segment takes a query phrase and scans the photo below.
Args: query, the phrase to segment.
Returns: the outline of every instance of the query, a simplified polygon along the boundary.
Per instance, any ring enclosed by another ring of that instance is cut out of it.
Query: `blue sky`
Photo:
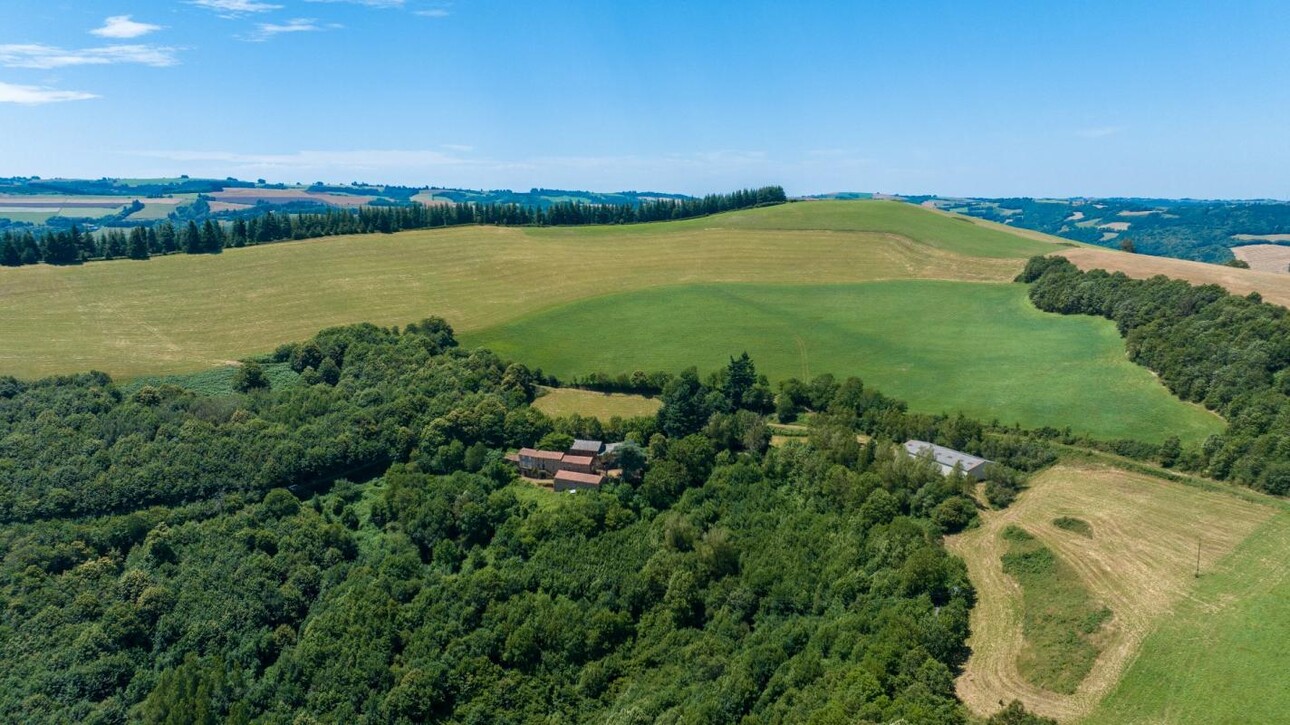
[[[0,175],[123,176],[195,175],[310,182],[372,181],[477,188],[547,187],[707,192],[781,182],[792,195],[847,190],[954,195],[1092,195],[1290,198],[1290,2],[812,2],[379,0],[5,0],[0,3]]]

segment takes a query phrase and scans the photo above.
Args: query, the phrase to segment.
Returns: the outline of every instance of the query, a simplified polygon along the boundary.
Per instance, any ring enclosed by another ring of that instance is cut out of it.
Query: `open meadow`
[[[956,685],[961,698],[980,715],[992,713],[1003,702],[1020,699],[1030,710],[1068,722],[1085,720],[1098,723],[1269,722],[1276,720],[1248,715],[1285,713],[1287,704],[1282,674],[1287,670],[1286,649],[1267,644],[1283,640],[1290,627],[1284,602],[1289,584],[1284,554],[1290,532],[1290,513],[1279,503],[1247,493],[1187,485],[1098,465],[1061,464],[1038,475],[1018,500],[1005,511],[983,513],[983,525],[948,539],[949,548],[965,559],[979,598],[971,616],[973,654]],[[1078,581],[1066,583],[1087,592],[1095,604],[1111,611],[1092,641],[1099,652],[1086,676],[1079,673],[1074,693],[1062,694],[1035,684],[1036,666],[1060,667],[1066,658],[1060,649],[1037,650],[1023,633],[1027,602],[1016,580],[1004,571],[1008,527],[1020,527],[1053,552]],[[1048,661],[1033,662],[1036,652]]]
[[[848,285],[697,285],[651,289],[581,301],[462,336],[463,344],[486,347],[564,378],[596,372],[677,371],[691,365],[710,371],[746,350],[772,381],[792,377],[807,379],[818,374],[857,375],[881,391],[909,402],[913,409],[931,412],[961,411],[976,418],[1035,427],[1047,425],[1107,437],[1131,437],[1158,442],[1171,434],[1192,442],[1221,431],[1224,422],[1210,412],[1174,398],[1149,371],[1128,361],[1114,324],[1102,319],[1041,313],[1030,304],[1023,285],[926,280],[877,282]]]

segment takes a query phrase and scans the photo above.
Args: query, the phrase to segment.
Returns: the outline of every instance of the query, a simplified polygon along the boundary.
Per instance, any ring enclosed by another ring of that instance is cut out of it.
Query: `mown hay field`
[[[1035,476],[1028,490],[1007,510],[983,513],[983,526],[948,539],[950,549],[965,559],[979,598],[972,613],[971,658],[956,684],[960,697],[978,714],[992,714],[1002,702],[1020,699],[1029,709],[1063,721],[1169,723],[1200,722],[1273,722],[1276,718],[1247,718],[1247,713],[1287,713],[1284,680],[1274,673],[1286,672],[1285,634],[1290,631],[1287,571],[1284,555],[1290,535],[1290,514],[1282,504],[1244,492],[1240,496],[1219,487],[1201,488],[1102,466],[1062,464]],[[1100,639],[1101,653],[1073,694],[1060,694],[1032,685],[1019,672],[1018,659],[1026,644],[1022,632],[1021,592],[1015,580],[1003,572],[1001,558],[1009,546],[1002,533],[1011,525],[1024,527],[1072,568],[1096,601],[1112,610]],[[1092,536],[1056,524],[1065,517],[1087,522]],[[1200,578],[1195,577],[1199,542]]]

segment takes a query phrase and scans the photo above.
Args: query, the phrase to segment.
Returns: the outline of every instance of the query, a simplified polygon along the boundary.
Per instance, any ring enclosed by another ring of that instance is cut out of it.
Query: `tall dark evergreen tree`
[[[201,233],[198,227],[194,221],[190,220],[187,224],[183,234],[183,247],[185,252],[189,254],[198,254],[204,251]]]
[[[141,227],[135,227],[131,232],[127,252],[129,258],[137,260],[145,260],[151,257],[148,242],[148,233]]]

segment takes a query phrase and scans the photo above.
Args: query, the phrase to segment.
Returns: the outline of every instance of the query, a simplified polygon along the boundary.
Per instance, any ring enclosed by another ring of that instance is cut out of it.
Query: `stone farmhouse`
[[[606,444],[600,441],[577,439],[566,452],[524,448],[508,458],[519,470],[522,475],[532,478],[553,479],[555,492],[590,490],[598,490],[606,478],[605,474],[616,461],[616,452],[621,443]]]

